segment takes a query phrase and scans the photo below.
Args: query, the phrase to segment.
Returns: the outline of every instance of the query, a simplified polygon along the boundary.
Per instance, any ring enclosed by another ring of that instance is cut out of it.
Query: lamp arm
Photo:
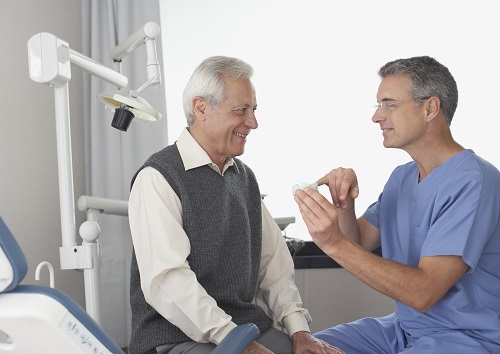
[[[149,85],[157,86],[162,83],[160,67],[159,62],[157,58],[156,46],[155,39],[148,39],[145,43],[146,47],[147,61],[147,73],[148,79],[153,81]]]
[[[153,78],[151,78],[140,87],[136,90],[130,90],[130,96],[134,98],[136,98],[146,89],[150,86],[156,86],[158,85],[156,76],[155,78],[154,76]]]
[[[121,59],[140,46],[146,44],[148,82],[138,91],[142,92],[147,87],[161,84],[161,75],[159,62],[157,58],[155,38],[160,34],[160,26],[153,22],[149,22],[111,50],[111,58],[118,66],[113,70],[70,48],[68,43],[49,33],[38,33],[28,40],[28,49],[30,76],[34,81],[55,86],[62,86],[71,79],[71,73],[70,62],[84,70],[120,87],[125,87],[128,83],[127,77],[121,74]]]
[[[148,80],[136,90],[131,90],[130,93],[131,96],[136,98],[146,89],[151,86],[156,87],[162,83],[161,76],[160,66],[157,58],[155,40],[153,39],[148,39],[145,41],[147,56],[147,72]]]
[[[111,199],[107,198],[101,198],[83,195],[79,197],[77,204],[79,210],[86,212],[89,210],[94,210],[97,212],[106,214],[115,215],[128,216],[128,201]]]
[[[114,68],[116,71],[121,73],[121,60],[132,51],[144,44],[146,47],[147,62],[146,63],[148,81],[132,93],[133,95],[142,93],[147,87],[152,86],[156,87],[162,83],[160,65],[157,57],[156,44],[155,39],[160,33],[160,26],[154,22],[148,22],[122,42],[113,48],[110,53],[110,56],[113,61]]]
[[[82,69],[111,83],[116,85],[119,87],[123,87],[127,86],[128,82],[128,78],[120,73],[103,65],[84,55],[70,48],[69,49],[69,56],[70,62]]]
[[[143,44],[148,39],[155,39],[159,35],[160,31],[159,25],[154,22],[148,22],[139,29],[125,40],[113,48],[110,53],[110,56],[113,61],[121,61],[124,57],[137,48]]]

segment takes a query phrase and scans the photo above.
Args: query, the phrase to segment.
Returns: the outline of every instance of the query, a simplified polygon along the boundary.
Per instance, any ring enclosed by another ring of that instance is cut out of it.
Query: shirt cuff
[[[233,322],[229,322],[224,328],[219,331],[212,337],[211,342],[212,342],[217,345],[219,345],[222,340],[228,335],[230,331],[237,327],[237,325]]]
[[[283,318],[283,323],[290,337],[296,332],[303,331],[310,332],[309,324],[305,315],[302,312],[298,311],[294,312]]]

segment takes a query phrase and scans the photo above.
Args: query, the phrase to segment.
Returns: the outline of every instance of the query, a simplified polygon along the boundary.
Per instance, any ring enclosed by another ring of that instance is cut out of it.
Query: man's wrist
[[[283,324],[287,331],[290,337],[295,333],[300,331],[309,332],[308,319],[305,314],[300,311],[296,311],[283,318]]]
[[[296,343],[297,342],[301,342],[306,338],[312,335],[311,334],[309,331],[297,331],[291,336],[292,344]]]

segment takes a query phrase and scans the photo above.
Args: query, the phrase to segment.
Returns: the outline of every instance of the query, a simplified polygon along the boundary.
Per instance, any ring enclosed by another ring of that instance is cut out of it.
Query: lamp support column
[[[71,138],[69,100],[68,81],[63,85],[58,87],[54,87],[57,146],[58,165],[59,187],[60,207],[62,235],[62,244],[63,248],[76,246],[76,233],[75,210],[73,178]],[[61,265],[62,269],[67,269],[63,263],[61,258]]]
[[[93,261],[92,268],[88,268],[84,269],[84,283],[85,289],[86,311],[97,323],[101,323],[101,251],[98,239],[100,235],[100,228],[97,222],[96,213],[94,210],[87,210],[87,221],[83,222],[79,230],[80,235],[83,240],[82,246],[89,250]]]
[[[99,324],[101,323],[100,277],[101,259],[100,246],[97,240],[99,233],[99,228],[96,222],[86,221],[80,228],[80,234],[84,240],[81,246],[77,246],[76,235],[75,206],[73,176],[72,156],[68,82],[60,86],[54,86],[58,170],[60,207],[62,240],[62,245],[59,249],[60,253],[60,269],[83,269],[84,275],[85,296],[87,313]],[[88,214],[89,220],[93,217]]]

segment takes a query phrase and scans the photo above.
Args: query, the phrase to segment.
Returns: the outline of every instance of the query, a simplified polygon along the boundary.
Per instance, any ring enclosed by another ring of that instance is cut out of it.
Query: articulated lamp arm
[[[124,57],[140,46],[144,44],[146,45],[147,62],[147,70],[148,82],[151,81],[151,85],[157,85],[161,84],[161,75],[159,63],[157,57],[155,39],[160,33],[160,28],[155,22],[148,22],[133,34],[129,36],[126,40],[119,44],[110,51],[110,56],[114,63],[114,69],[121,73],[121,62]],[[143,90],[138,89],[139,95]]]

